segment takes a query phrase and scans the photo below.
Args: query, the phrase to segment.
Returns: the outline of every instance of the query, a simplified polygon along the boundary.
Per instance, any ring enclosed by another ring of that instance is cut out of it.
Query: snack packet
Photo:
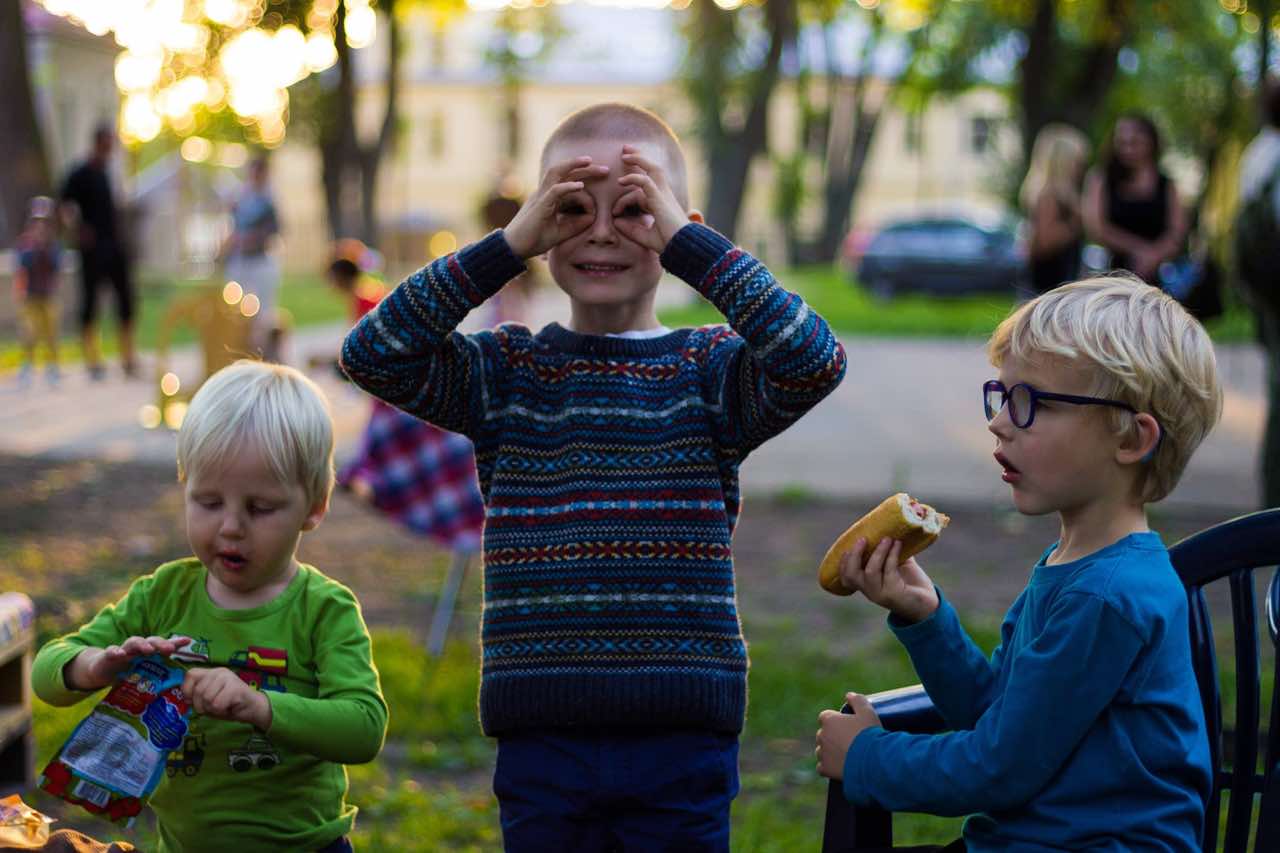
[[[38,785],[43,789],[98,816],[130,826],[163,777],[168,753],[181,747],[190,723],[191,705],[180,689],[186,674],[185,667],[159,654],[137,658],[118,678],[117,683],[77,727],[42,772]]]
[[[12,795],[0,799],[0,844],[10,847],[38,849],[44,846],[49,837],[49,825],[53,819],[37,811],[24,803],[18,795]]]

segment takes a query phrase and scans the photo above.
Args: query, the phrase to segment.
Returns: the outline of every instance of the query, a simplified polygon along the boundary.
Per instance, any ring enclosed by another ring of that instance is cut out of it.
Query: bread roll
[[[854,591],[846,588],[840,580],[839,565],[842,556],[863,536],[867,541],[864,557],[869,555],[884,537],[902,541],[900,558],[904,561],[930,546],[949,522],[948,516],[914,500],[907,493],[898,493],[888,498],[849,527],[830,547],[820,565],[819,580],[823,589],[837,595],[851,595]]]

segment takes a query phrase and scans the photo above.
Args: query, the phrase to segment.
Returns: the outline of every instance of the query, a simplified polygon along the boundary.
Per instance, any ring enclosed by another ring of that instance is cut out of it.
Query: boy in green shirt
[[[77,631],[47,643],[36,657],[32,677],[35,694],[52,705],[71,705],[108,686],[137,657],[156,653],[192,664],[181,687],[194,709],[183,747],[167,755],[166,776],[152,798],[162,851],[346,851],[357,808],[345,802],[347,779],[344,765],[370,762],[380,751],[388,717],[359,605],[349,589],[295,558],[301,533],[315,528],[325,515],[333,482],[333,424],[321,391],[296,369],[242,360],[216,373],[193,398],[178,437],[178,475],[184,486],[187,535],[195,556],[166,564],[134,582],[126,595]]]

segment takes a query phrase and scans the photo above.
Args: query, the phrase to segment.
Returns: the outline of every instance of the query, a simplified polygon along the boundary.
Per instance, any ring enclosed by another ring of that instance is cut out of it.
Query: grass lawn
[[[488,789],[494,753],[493,743],[478,732],[475,709],[479,664],[474,643],[455,642],[441,660],[427,658],[414,638],[405,630],[374,630],[375,656],[390,709],[389,745],[380,761],[350,768],[350,799],[362,808],[353,841],[363,851],[494,850],[501,848],[496,805]],[[915,680],[904,652],[886,635],[856,657],[837,657],[828,649],[796,641],[794,624],[758,627],[747,623],[746,632],[751,639],[750,718],[742,741],[741,792],[734,806],[732,843],[734,851],[795,851],[813,849],[821,831],[826,783],[815,774],[811,738],[797,736],[817,727],[814,709],[832,704],[832,684],[856,684],[869,691],[900,686]],[[88,704],[56,709],[37,701],[35,722],[41,767],[88,710]],[[899,842],[958,837],[961,821],[916,815],[898,819]],[[76,824],[97,838],[122,837],[123,830],[76,815]],[[151,849],[153,834],[149,813],[127,836],[142,849]],[[42,793],[26,799],[43,808],[52,801]],[[978,633],[985,645],[995,638]]]
[[[476,710],[479,669],[477,633],[481,592],[480,572],[469,572],[445,657],[430,659],[421,650],[426,621],[442,587],[449,555],[369,511],[346,492],[338,492],[322,526],[304,538],[300,556],[350,586],[361,600],[391,714],[387,745],[375,763],[350,768],[350,800],[361,808],[354,837],[360,851],[489,851],[501,849],[497,807],[490,790],[495,745],[480,734]],[[791,853],[819,848],[827,785],[813,770],[813,735],[819,710],[838,706],[846,689],[871,693],[916,681],[903,651],[885,630],[883,613],[862,601],[825,595],[815,586],[814,568],[861,500],[823,501],[797,492],[747,502],[734,541],[739,609],[750,648],[749,711],[740,751],[741,791],[732,808],[732,848],[735,853]],[[183,508],[171,465],[4,457],[0,459],[0,589],[24,589],[37,604],[39,642],[73,629],[162,561],[190,553],[181,524]],[[947,534],[929,552],[928,570],[954,603],[978,643],[989,651],[996,642],[999,619],[1024,584],[1028,568],[1057,530],[1052,519],[1023,518],[997,506],[947,506],[953,520]],[[148,812],[131,831],[103,823],[38,791],[25,790],[26,802],[95,837],[131,840],[143,850],[154,849],[153,822]],[[34,702],[39,770],[90,707],[55,708]],[[898,843],[936,843],[957,837],[960,821],[905,814],[895,819]],[[1209,594],[1218,641],[1225,717],[1234,720],[1230,625],[1225,618],[1225,589]],[[1209,507],[1187,515],[1154,511],[1151,521],[1170,543],[1225,516]],[[1264,704],[1268,702],[1275,657],[1263,633]],[[128,500],[118,500],[120,483],[128,483]]]
[[[347,303],[321,277],[310,275],[285,275],[280,292],[281,307],[289,313],[294,328],[340,321],[348,316]],[[206,283],[187,284],[164,280],[151,280],[140,283],[136,345],[141,352],[155,350],[164,316],[171,304],[194,292]],[[100,296],[99,312],[103,351],[108,359],[118,353],[117,331],[113,300],[105,293]],[[22,350],[16,340],[5,340],[0,345],[0,371],[15,369],[21,364]],[[65,333],[61,339],[60,358],[65,364],[79,363],[82,359],[78,335]],[[185,325],[173,330],[171,342],[175,346],[193,342],[196,338],[195,329]],[[78,299],[71,290],[64,290],[62,299]],[[38,352],[36,357],[43,360],[43,352]]]
[[[815,266],[780,272],[777,277],[784,286],[799,293],[839,334],[890,337],[986,337],[1015,305],[1012,297],[989,294],[944,298],[920,295],[901,295],[888,300],[876,299],[851,280],[846,272],[827,266]],[[1253,320],[1246,308],[1233,301],[1223,316],[1210,322],[1207,327],[1216,342],[1253,341]],[[661,318],[666,325],[674,327],[724,322],[722,316],[707,302],[702,301],[686,307],[662,312]]]

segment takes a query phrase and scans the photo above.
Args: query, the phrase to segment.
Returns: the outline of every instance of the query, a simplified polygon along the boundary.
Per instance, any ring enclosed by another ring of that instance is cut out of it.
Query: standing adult
[[[99,125],[94,129],[91,153],[86,160],[74,168],[66,180],[61,193],[65,220],[76,239],[80,258],[81,286],[80,324],[84,357],[91,380],[101,380],[105,374],[97,333],[97,291],[104,278],[114,289],[120,330],[119,345],[123,369],[127,376],[137,376],[138,369],[134,346],[134,318],[136,297],[130,273],[130,260],[108,173],[109,161],[114,142],[114,130],[108,125]]]
[[[1268,385],[1268,411],[1260,461],[1263,505],[1267,507],[1280,506],[1280,81],[1272,80],[1264,97],[1264,126],[1244,151],[1241,163],[1239,192],[1241,212],[1236,222],[1237,244],[1237,263],[1247,299],[1255,313],[1259,336],[1267,359]]]
[[[1186,231],[1186,218],[1172,180],[1160,169],[1161,143],[1158,130],[1150,118],[1136,113],[1120,116],[1114,127],[1106,159],[1101,171],[1094,169],[1086,182],[1084,218],[1087,233],[1112,253],[1112,266],[1128,269],[1150,284],[1157,284],[1160,264],[1175,258],[1181,250]]]
[[[1029,260],[1032,287],[1038,295],[1079,277],[1084,236],[1082,212],[1082,184],[1089,157],[1089,143],[1084,134],[1070,125],[1054,123],[1045,126],[1036,136],[1029,168],[1020,191],[1020,200],[1030,225]]]
[[[268,161],[261,157],[252,161],[249,168],[249,178],[232,208],[232,230],[223,248],[226,264],[225,271],[228,278],[239,283],[247,294],[256,296],[260,308],[253,319],[253,343],[267,360],[279,360],[280,333],[277,315],[277,304],[281,273],[274,251],[274,240],[280,232],[279,218],[271,193]]]

